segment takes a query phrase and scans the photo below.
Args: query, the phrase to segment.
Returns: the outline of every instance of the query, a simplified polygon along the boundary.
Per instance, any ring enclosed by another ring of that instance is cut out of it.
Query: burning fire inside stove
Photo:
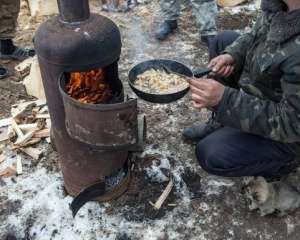
[[[86,72],[74,72],[70,74],[70,80],[65,89],[69,96],[76,99],[82,103],[97,104],[103,103],[107,103],[113,98],[113,94],[109,84],[105,80],[105,73],[103,69],[97,69],[99,70],[94,70]]]

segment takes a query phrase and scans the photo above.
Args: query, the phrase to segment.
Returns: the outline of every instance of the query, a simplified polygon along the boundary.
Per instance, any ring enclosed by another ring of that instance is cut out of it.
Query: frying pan
[[[210,73],[212,71],[209,69],[199,69],[193,73],[188,67],[181,63],[176,61],[164,59],[156,59],[154,60],[150,60],[142,62],[133,67],[129,72],[128,81],[129,79],[129,85],[138,97],[149,102],[156,103],[169,103],[177,100],[185,96],[189,92],[189,87],[186,88],[177,92],[165,94],[155,94],[147,92],[137,88],[134,84],[137,78],[137,76],[143,73],[148,70],[153,69],[162,69],[162,70],[166,69],[170,72],[176,74],[183,75],[189,77],[193,77],[199,78],[204,76]]]

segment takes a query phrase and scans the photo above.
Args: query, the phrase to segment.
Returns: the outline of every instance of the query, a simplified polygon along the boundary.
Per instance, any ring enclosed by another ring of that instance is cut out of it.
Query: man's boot
[[[158,30],[155,34],[155,38],[158,40],[162,41],[166,39],[170,34],[174,32],[174,30],[178,28],[177,21],[175,20],[165,20],[161,25]]]
[[[211,117],[207,122],[199,124],[199,125],[192,127],[185,128],[182,134],[185,139],[188,140],[194,141],[198,141],[204,138],[216,130],[222,127],[222,126]]]
[[[35,55],[35,51],[34,49],[26,48],[22,48],[15,46],[12,40],[13,39],[1,39],[0,42],[0,59],[3,60],[19,60],[21,61],[26,59],[27,58],[32,57]]]

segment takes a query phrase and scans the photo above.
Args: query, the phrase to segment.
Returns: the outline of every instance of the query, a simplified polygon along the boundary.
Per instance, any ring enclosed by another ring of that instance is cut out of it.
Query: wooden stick
[[[159,210],[164,202],[166,200],[172,189],[174,184],[172,179],[171,179],[167,186],[159,198],[154,205],[154,209]]]
[[[23,173],[22,170],[22,159],[20,155],[17,155],[16,169],[17,175],[21,175]]]
[[[27,133],[22,137],[17,139],[17,141],[13,144],[16,145],[21,145],[25,143],[33,137],[36,131],[31,131]]]
[[[30,147],[26,147],[28,148],[20,148],[20,150],[33,158],[33,159],[38,160],[39,160],[40,156],[41,158],[42,152],[42,151],[38,149]]]

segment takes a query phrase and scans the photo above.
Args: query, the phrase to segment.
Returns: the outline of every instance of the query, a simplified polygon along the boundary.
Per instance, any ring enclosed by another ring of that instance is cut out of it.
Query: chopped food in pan
[[[169,94],[178,92],[183,90],[187,88],[189,85],[185,78],[175,74],[171,73],[170,74],[165,72],[166,71],[152,69],[148,70],[141,74],[137,76],[137,78],[134,84],[136,88],[140,89],[139,90],[153,94]]]

